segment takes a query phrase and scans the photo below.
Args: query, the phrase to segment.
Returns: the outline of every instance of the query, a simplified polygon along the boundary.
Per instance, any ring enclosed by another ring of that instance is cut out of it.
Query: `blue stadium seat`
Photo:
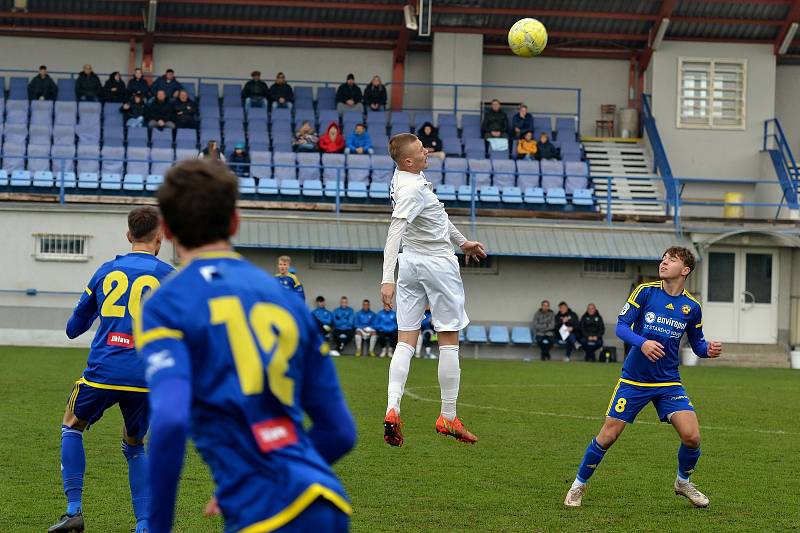
[[[370,155],[372,172],[372,182],[390,183],[394,173],[395,167],[394,161],[387,155]]]
[[[559,188],[563,187],[564,179],[564,169],[563,162],[558,160],[542,160],[540,164],[542,177],[541,184],[542,188]]]
[[[76,100],[75,85],[75,79],[63,78],[58,80],[57,79],[58,96],[57,100],[63,102],[70,102],[74,104]]]
[[[256,179],[249,177],[239,177],[239,192],[242,194],[256,194]]]
[[[4,187],[8,185],[9,183],[9,178],[8,174],[4,169],[0,169],[0,186]]]
[[[369,181],[371,157],[366,154],[348,154],[346,159],[347,173],[348,179],[352,181],[364,182]]]
[[[439,113],[437,116],[437,120],[436,125],[440,130],[444,127],[457,127],[457,122],[455,114],[445,113]]]
[[[317,110],[336,110],[336,105],[335,98],[336,90],[334,87],[319,87],[317,90]]]
[[[404,111],[392,111],[390,118],[390,125],[394,127],[395,126],[403,126],[405,129],[405,131],[408,131],[410,124],[410,120],[409,113]]]
[[[458,186],[457,191],[457,197],[458,201],[463,202],[472,202],[473,191],[471,186],[466,184]],[[475,193],[475,200],[478,201],[479,199],[477,190]]]
[[[538,187],[529,187],[524,189],[523,194],[523,200],[525,204],[545,204],[544,192],[542,188]]]
[[[6,104],[6,124],[20,124],[27,125],[28,121],[28,116],[29,104],[27,100],[9,100]]]
[[[482,159],[486,157],[486,143],[483,138],[477,137],[479,138],[465,138],[464,141],[465,150],[468,158],[475,158]]]
[[[386,200],[390,198],[389,186],[385,183],[372,183],[369,187],[369,198],[373,199]]]
[[[462,155],[462,147],[460,139],[456,136],[452,136],[448,137],[441,137],[443,150],[447,156],[454,156],[458,157]]]
[[[387,112],[383,111],[368,111],[366,122],[370,130],[382,128],[385,130],[388,122]]]
[[[100,178],[98,172],[78,172],[78,188],[85,189],[98,189],[100,182]]]
[[[510,344],[509,331],[505,326],[500,326],[496,325],[494,326],[490,326],[489,331],[488,339],[490,344],[505,345]]]
[[[348,183],[347,190],[347,198],[353,198],[360,199],[367,198],[368,196],[367,184],[363,182],[354,182]]]
[[[486,185],[481,187],[479,191],[479,197],[481,202],[501,202],[500,192],[499,188],[492,186]]]
[[[480,114],[463,114],[461,117],[461,125],[462,129],[476,127],[480,129],[481,122],[481,118]]]
[[[28,160],[27,169],[32,172],[45,171],[50,171],[51,160],[50,159],[51,146],[50,146],[49,142],[46,144],[29,144],[27,150]]]
[[[62,171],[67,172],[73,172],[75,168],[74,156],[75,158],[75,146],[73,142],[68,144],[56,144],[51,147],[52,170],[56,172]]]
[[[307,180],[302,182],[302,192],[303,196],[310,197],[323,197],[323,186],[321,181],[317,179],[313,179],[311,180]]]
[[[307,108],[299,108],[295,107],[295,130],[299,130],[303,123],[307,121],[316,131],[318,129],[316,123],[316,116],[314,111],[311,107]]]
[[[11,186],[18,187],[27,187],[31,186],[31,172],[27,170],[18,169],[20,170],[14,170],[11,174],[10,182]]]
[[[580,206],[593,206],[594,204],[593,191],[590,189],[575,189],[572,194],[572,201],[573,205]]]
[[[2,162],[2,168],[8,172],[12,172],[16,170],[24,170],[25,166],[26,144],[24,142],[9,142],[7,139],[2,148],[3,161]]]
[[[522,193],[519,187],[504,187],[501,191],[501,197],[503,203],[512,204],[520,204],[523,202]]]
[[[492,169],[492,184],[500,188],[512,186],[516,185],[516,166],[515,161],[508,159],[491,159]]]
[[[488,342],[487,334],[485,326],[475,325],[469,325],[466,329],[465,338],[468,343],[477,344],[484,344]]]
[[[528,327],[523,327],[519,326],[517,327],[513,327],[511,333],[511,342],[513,345],[526,346],[531,346],[533,342],[531,331]]]
[[[149,174],[146,179],[146,183],[145,188],[149,191],[156,191],[164,181],[164,176],[157,174]]]
[[[48,170],[43,170],[34,172],[33,177],[33,187],[42,187],[49,188],[54,186],[54,177],[52,172]]]
[[[435,187],[443,183],[443,175],[442,170],[443,164],[442,160],[437,157],[432,157],[428,156],[428,167],[425,171],[425,178]]]
[[[266,150],[261,150],[253,149],[250,154],[251,160],[251,176],[262,180],[267,179],[272,177],[272,171],[271,167],[272,157],[272,153]],[[276,186],[276,190],[275,194],[277,194],[277,184]]]
[[[320,158],[320,154],[315,152],[297,152],[298,174],[298,179],[301,183],[310,180],[321,180]]]
[[[125,174],[123,181],[123,187],[125,190],[140,191],[144,190],[144,177],[140,174]]]
[[[27,91],[28,79],[23,77],[10,77],[9,94],[9,100],[26,100],[27,102],[28,96]]]
[[[296,154],[293,152],[283,152],[277,151],[272,154],[272,158],[274,166],[274,172],[273,177],[280,181],[294,179],[296,178]]]
[[[269,195],[279,195],[279,187],[277,179],[267,178],[260,178],[256,190],[258,194]]]
[[[433,116],[432,112],[418,111],[414,115],[414,121],[413,126],[414,124],[415,129],[421,128],[424,123],[427,122],[434,124]]]
[[[547,204],[552,205],[566,205],[567,201],[565,192],[563,188],[554,187],[546,189],[546,200]]]
[[[342,182],[346,181],[345,158],[345,154],[324,153],[322,156],[322,162],[323,172],[322,177],[323,181],[336,181],[337,177]],[[368,156],[361,156],[367,158],[367,166],[368,164]],[[352,157],[348,155],[348,159]]]
[[[446,184],[439,184],[436,189],[436,194],[440,201],[456,201],[456,191],[454,186]]]
[[[61,125],[74,126],[77,122],[77,104],[73,99],[70,101],[57,101],[55,104],[55,125]]]
[[[77,187],[77,178],[75,173],[71,171],[65,171],[63,172],[57,171],[54,172],[55,184],[56,187],[61,187],[62,180],[65,189],[73,189]]]
[[[478,187],[491,184],[491,174],[492,164],[490,159],[468,159],[469,174],[470,178],[470,183],[474,183]]]
[[[566,140],[573,141],[577,140],[576,135],[576,122],[574,117],[556,117],[556,128],[558,140],[562,142]]]
[[[324,183],[324,196],[330,198],[335,198],[337,195],[337,183],[334,179],[334,181],[329,181]],[[345,184],[346,183],[342,182],[338,184],[338,193],[340,198],[344,198],[346,194]]]
[[[280,194],[288,196],[299,196],[301,192],[300,182],[295,179],[285,179],[280,181],[279,190]]]
[[[444,162],[444,182],[451,185],[456,186],[462,185],[467,183],[467,175],[466,173],[468,166],[467,160],[465,158],[455,157],[447,157]]]
[[[294,100],[295,108],[301,107],[300,104],[303,103],[313,104],[313,88],[310,86],[296,86],[293,88],[294,96]],[[309,108],[311,107],[309,104]]]
[[[114,190],[121,190],[123,183],[123,176],[119,173],[102,173],[101,178],[100,185],[101,189]]]
[[[335,109],[323,109],[319,108],[319,131],[320,135],[324,134],[327,130],[328,127],[331,122],[339,123],[339,115]]]

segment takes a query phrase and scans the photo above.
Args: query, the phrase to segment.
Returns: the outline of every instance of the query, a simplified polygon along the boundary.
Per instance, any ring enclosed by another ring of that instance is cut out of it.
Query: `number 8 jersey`
[[[144,365],[135,351],[133,329],[133,319],[139,316],[143,295],[159,286],[161,281],[174,271],[173,267],[147,252],[131,252],[104,263],[94,274],[73,311],[73,316],[86,323],[86,329],[99,316],[100,322],[91,346],[86,368],[83,374],[84,379],[91,383],[141,388],[145,387]]]

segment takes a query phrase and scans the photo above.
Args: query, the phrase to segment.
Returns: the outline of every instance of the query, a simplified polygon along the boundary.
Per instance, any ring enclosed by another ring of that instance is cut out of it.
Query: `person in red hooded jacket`
[[[328,126],[325,134],[322,135],[319,140],[319,148],[322,153],[340,153],[343,151],[345,144],[345,140],[340,130],[337,122],[331,121]]]

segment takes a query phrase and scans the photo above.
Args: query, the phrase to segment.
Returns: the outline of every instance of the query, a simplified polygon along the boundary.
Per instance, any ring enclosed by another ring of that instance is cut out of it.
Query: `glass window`
[[[767,304],[771,303],[772,277],[772,254],[758,254],[748,253],[746,256],[746,290],[753,295],[756,303],[763,303]],[[746,302],[750,303],[749,294]]]
[[[746,60],[735,60],[679,58],[679,75],[681,79],[679,83],[678,127],[688,128],[731,129],[745,129],[745,95]]]
[[[709,255],[708,291],[709,295],[708,300],[712,302],[733,303],[734,299],[735,253],[712,252]]]

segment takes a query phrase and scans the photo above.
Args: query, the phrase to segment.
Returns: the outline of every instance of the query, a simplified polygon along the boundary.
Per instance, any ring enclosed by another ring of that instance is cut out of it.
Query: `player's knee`
[[[700,436],[699,431],[695,432],[692,432],[686,435],[682,435],[682,443],[687,447],[695,449],[700,447],[701,440]]]

